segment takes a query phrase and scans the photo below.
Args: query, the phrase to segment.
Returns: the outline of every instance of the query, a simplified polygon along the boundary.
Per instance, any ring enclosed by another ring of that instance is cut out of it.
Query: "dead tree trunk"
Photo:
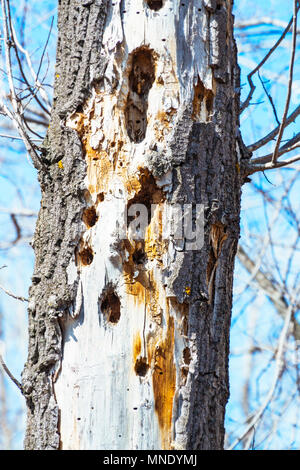
[[[43,168],[38,172],[43,196],[33,244],[36,257],[29,302],[29,355],[23,374],[23,384],[28,406],[26,449],[219,449],[223,447],[225,407],[228,397],[228,356],[234,259],[239,233],[240,193],[241,184],[238,140],[239,75],[232,29],[232,2],[219,0],[115,0],[59,1],[58,42],[54,101],[51,121],[43,151]],[[203,238],[192,241],[185,232],[164,237],[165,208],[177,209],[177,227],[184,207],[193,226],[203,222]],[[136,223],[145,207],[147,222],[143,228]],[[137,227],[144,236],[135,237],[131,227]]]

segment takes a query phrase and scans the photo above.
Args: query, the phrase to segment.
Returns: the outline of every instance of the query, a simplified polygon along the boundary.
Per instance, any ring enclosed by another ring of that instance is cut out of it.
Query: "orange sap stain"
[[[142,348],[141,339],[139,332],[138,331],[134,337],[133,348],[133,357],[134,365],[139,355],[140,357],[141,351],[141,346]]]
[[[152,372],[152,381],[155,404],[155,411],[157,415],[159,424],[163,449],[171,449],[172,431],[172,425],[173,403],[175,393],[176,381],[176,367],[174,361],[174,319],[170,317],[167,324],[167,330],[163,338],[154,343],[152,337],[148,347],[148,356],[152,358],[153,371]]]
[[[166,252],[168,247],[167,242],[163,238],[162,213],[163,206],[160,204],[158,204],[155,209],[151,221],[146,230],[145,239],[145,251],[147,258],[151,260],[156,259],[161,261],[162,255]]]

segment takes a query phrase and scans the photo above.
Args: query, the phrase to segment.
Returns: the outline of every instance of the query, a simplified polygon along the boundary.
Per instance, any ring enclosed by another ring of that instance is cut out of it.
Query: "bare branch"
[[[1,0],[3,20],[4,43],[7,74],[10,92],[11,103],[13,109],[9,110],[3,100],[3,91],[2,94],[2,98],[0,101],[1,108],[12,121],[17,129],[24,142],[27,151],[31,157],[34,164],[37,169],[42,166],[39,155],[38,155],[35,144],[34,145],[24,128],[23,119],[24,110],[23,109],[22,103],[16,96],[12,72],[11,55],[10,50],[12,46],[8,30],[8,22],[7,18],[8,16],[7,9],[9,9],[9,5],[6,0]]]
[[[34,164],[37,169],[41,168],[42,163],[36,149],[35,145],[28,135],[24,129],[24,127],[18,109],[17,112],[10,111],[3,101],[0,98],[0,104],[3,108],[8,117],[9,117],[18,131],[22,139],[26,149],[32,160]]]
[[[13,209],[8,208],[0,207],[0,212],[2,213],[13,214],[16,216],[35,217],[37,217],[38,213],[34,211],[27,209],[17,208]]]
[[[16,140],[20,140],[23,141],[23,138],[22,138],[18,136],[11,135],[5,134],[0,134],[0,137],[5,138]],[[42,142],[42,139],[31,139],[32,142]]]
[[[37,125],[45,127],[43,128],[48,128],[49,124],[49,123],[48,119],[47,121],[43,120],[40,117],[39,119],[31,116],[26,115],[28,116],[24,116],[24,120],[28,123],[36,124]],[[33,139],[32,139],[33,141],[35,140]]]
[[[289,71],[289,75],[288,90],[286,100],[285,107],[281,123],[277,139],[272,159],[272,163],[275,164],[278,157],[278,152],[282,137],[289,108],[291,96],[292,89],[293,77],[294,66],[296,46],[297,26],[297,14],[299,9],[297,0],[294,0],[293,28],[292,49],[290,63]]]
[[[14,294],[6,289],[1,285],[0,284],[0,289],[4,291],[7,295],[17,300],[19,300],[23,302],[28,302],[28,299],[24,297],[20,296],[18,296]]]
[[[245,29],[253,27],[265,25],[277,27],[284,29],[287,27],[287,23],[284,21],[277,19],[269,17],[261,17],[255,18],[256,17],[242,21],[236,22],[235,25],[235,29]],[[300,30],[296,31],[299,32]]]
[[[15,378],[6,365],[1,354],[0,355],[0,363],[3,369],[8,376],[19,389],[23,395],[23,388],[20,382]]]
[[[277,350],[275,356],[275,361],[276,369],[274,377],[273,382],[265,399],[261,406],[250,421],[243,433],[239,436],[229,448],[228,450],[233,450],[240,441],[244,439],[260,420],[270,402],[271,402],[279,379],[282,371],[283,365],[282,356],[283,358],[284,347],[287,337],[291,320],[293,313],[293,306],[291,305],[287,311],[285,317],[284,324],[279,338]]]
[[[300,143],[300,132],[297,134],[280,148],[278,151],[278,157],[284,155],[282,154],[288,153],[294,150],[300,146],[299,141]],[[271,161],[272,161],[273,153],[260,157],[254,158],[256,159],[251,159],[251,163],[254,164],[258,164],[267,163]]]
[[[278,161],[274,164],[273,165],[272,161],[263,165],[257,165],[245,164],[243,168],[245,175],[250,175],[255,173],[259,171],[265,171],[267,170],[279,168],[286,167],[300,160],[300,154],[297,155],[289,159]]]
[[[249,94],[244,102],[241,106],[240,112],[243,112],[248,106],[250,102],[254,92],[255,88],[256,88],[254,84],[253,85],[252,77],[262,66],[269,58],[283,40],[290,29],[293,23],[294,15],[289,22],[287,26],[283,32],[280,37],[258,65],[249,73],[247,77],[250,88]],[[299,9],[297,5],[297,13]]]
[[[279,126],[280,124],[280,122],[278,118],[276,110],[272,97],[268,91],[265,86],[265,82],[263,80],[260,75],[260,73],[258,70],[258,76],[262,86],[267,96],[273,110],[273,111],[275,118],[276,121]]]
[[[19,57],[17,50],[18,49],[25,55],[27,64],[31,73],[32,77],[34,81],[34,87],[38,87],[37,88],[46,104],[48,104],[46,108],[39,100],[39,104],[43,109],[46,113],[50,114],[51,108],[51,104],[48,96],[43,86],[38,79],[38,75],[35,72],[28,52],[19,42],[14,28],[12,24],[10,12],[9,0],[8,1],[8,15],[10,27],[12,33],[13,45],[16,51],[16,55],[19,65],[20,71],[26,83],[29,85],[26,77],[23,73],[23,68],[21,63]],[[46,46],[47,46],[49,38],[47,39]],[[52,27],[51,23],[51,29],[49,34],[51,33]]]
[[[17,243],[20,240],[21,236],[21,230],[20,226],[18,222],[15,214],[10,214],[11,219],[16,231],[16,237],[13,243]]]

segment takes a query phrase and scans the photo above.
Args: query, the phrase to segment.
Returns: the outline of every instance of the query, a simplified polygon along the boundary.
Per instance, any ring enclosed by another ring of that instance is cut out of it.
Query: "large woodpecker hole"
[[[140,188],[133,198],[128,201],[127,212],[129,212],[129,210],[132,205],[141,204],[145,206],[147,210],[148,219],[147,222],[149,223],[152,214],[151,213],[152,204],[158,204],[164,200],[164,196],[162,191],[157,185],[155,179],[151,173],[147,169],[143,169],[139,178]],[[128,220],[128,224],[134,217],[129,215]]]
[[[119,298],[113,289],[109,288],[111,289],[107,290],[101,299],[100,309],[105,318],[108,323],[114,324],[118,323],[118,322],[120,318],[120,302]]]
[[[193,108],[192,119],[199,122],[209,122],[211,119],[213,111],[214,95],[212,91],[205,88],[202,82],[198,76],[198,81],[194,88]]]
[[[133,54],[131,70],[129,76],[129,90],[125,112],[126,126],[128,135],[131,141],[138,143],[143,141],[146,134],[147,122],[148,95],[155,78],[155,68],[152,53],[149,49],[143,48],[138,50]]]
[[[157,11],[161,9],[163,6],[163,0],[146,0],[146,2],[148,6],[151,10]]]

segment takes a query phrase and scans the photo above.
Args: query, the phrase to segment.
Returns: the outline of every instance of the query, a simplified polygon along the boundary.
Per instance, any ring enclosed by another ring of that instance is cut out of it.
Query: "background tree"
[[[31,240],[40,203],[40,192],[36,171],[26,154],[26,149],[12,122],[2,110],[1,119],[1,191],[0,216],[1,220],[0,267],[1,285],[6,291],[1,290],[1,353],[6,359],[15,375],[19,376],[27,353],[27,317],[26,313],[27,303],[19,301],[6,293],[18,293],[17,297],[27,298],[29,285],[33,267],[32,248],[28,245]],[[22,67],[28,78],[34,94],[39,93],[35,81],[31,74],[33,70],[43,83],[51,101],[52,90],[51,85],[55,61],[56,29],[51,27],[56,11],[56,1],[43,4],[46,8],[41,10],[41,4],[21,0],[20,2],[11,2],[12,21],[18,43],[26,53],[19,51]],[[3,380],[1,384],[1,402],[2,424],[5,416],[10,439],[3,435],[4,426],[1,426],[0,448],[18,449],[23,446],[25,418],[25,403],[14,384],[5,378],[2,368],[0,373]],[[23,116],[28,117],[28,124],[39,136],[31,134],[35,144],[41,143],[44,133],[48,126],[48,116],[32,96],[19,70],[19,66],[14,54],[12,54],[12,64],[17,94],[22,97],[26,112]],[[8,82],[5,61],[2,15],[1,13],[1,99],[10,107]]]
[[[134,135],[132,130],[130,130],[128,134],[129,135],[131,135],[131,137],[136,138],[135,136],[138,134],[135,133]],[[64,167],[63,162],[61,162],[61,164],[59,159],[58,163],[60,163],[60,166],[57,167],[61,170],[65,169],[60,167],[62,166]],[[196,109],[198,110],[200,109],[197,109],[197,103],[193,103],[194,107],[195,107],[196,104]],[[142,355],[140,354],[138,358],[139,359],[143,359]],[[253,278],[257,279],[258,275],[254,276],[252,272]],[[127,115],[129,114],[130,117],[130,112],[131,112],[130,108],[128,112],[127,110]],[[252,431],[253,427],[251,424],[250,430]],[[247,438],[249,443],[249,437],[247,433]],[[197,121],[197,119],[201,119],[201,115],[200,117],[198,116],[199,117],[195,120]],[[111,293],[113,294],[109,294],[111,295],[115,295],[115,292]],[[183,364],[184,367],[182,368],[183,370],[186,365],[186,364]],[[101,300],[102,304],[100,305],[103,305],[103,299]],[[222,83],[222,77],[220,80],[220,76],[219,79]],[[240,169],[238,166],[237,170],[239,171]],[[187,285],[189,286],[184,286],[189,288],[191,286]],[[251,442],[253,441],[252,437],[251,439],[250,438]],[[217,72],[215,71],[216,74],[218,74],[218,70]],[[196,86],[200,84],[196,83]],[[104,306],[105,304],[105,298],[104,300]],[[138,360],[136,364],[138,364],[139,366]],[[248,263],[248,268],[249,266],[249,261]],[[76,306],[75,308],[75,313],[76,311]],[[292,36],[295,37],[295,34]],[[251,171],[254,171],[252,168]],[[184,373],[184,370],[181,371]],[[292,61],[291,64],[292,65],[293,65]],[[208,127],[210,126],[206,126],[204,127]],[[295,140],[294,138],[294,142],[295,144]],[[264,164],[267,162],[263,162]],[[250,267],[251,269],[251,265],[250,263]],[[185,293],[188,295],[186,291]],[[293,145],[293,141],[292,144],[290,145]],[[242,167],[241,170],[243,171]],[[211,8],[211,6],[208,7]],[[135,14],[137,14],[136,11]],[[271,158],[269,157],[268,157],[269,159]],[[250,169],[246,170],[249,171],[249,170]],[[56,77],[59,78],[61,77]],[[200,110],[201,112],[201,107]],[[195,129],[195,124],[194,127]],[[102,202],[104,201],[99,201]],[[242,254],[242,249],[241,252]],[[138,14],[140,14],[139,12]],[[73,124],[72,122],[71,124]],[[139,128],[138,130],[140,130]],[[282,357],[281,355],[280,357]],[[207,5],[206,6],[207,8]],[[294,23],[295,25],[295,22]],[[134,77],[133,78],[134,80]],[[208,101],[209,103],[209,100]],[[149,113],[149,110],[148,111]],[[173,119],[173,116],[172,117]],[[195,119],[195,116],[194,117]],[[203,119],[203,116],[202,117]],[[282,345],[282,342],[281,343]],[[101,396],[101,393],[100,394]],[[260,419],[260,416],[259,417]]]

